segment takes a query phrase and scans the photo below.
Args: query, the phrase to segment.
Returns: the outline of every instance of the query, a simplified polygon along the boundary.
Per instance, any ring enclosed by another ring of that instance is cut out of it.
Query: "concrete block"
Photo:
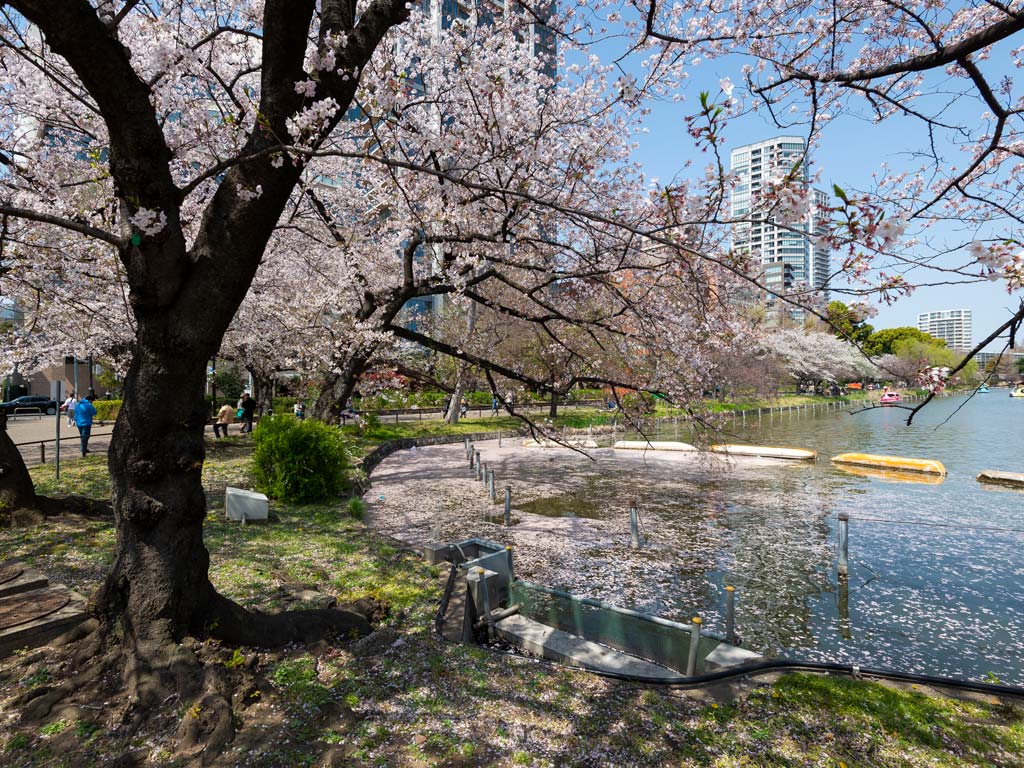
[[[41,589],[17,594],[2,600],[3,606],[0,610],[1,615],[10,602],[16,600],[40,601],[51,596],[67,597],[67,601],[62,607],[45,615],[23,621],[0,629],[0,659],[21,648],[34,648],[45,644],[67,631],[88,617],[86,601],[82,596],[60,584],[54,584]]]
[[[244,514],[247,521],[268,520],[268,498],[264,494],[228,486],[226,489],[225,506],[227,520],[240,521]]]
[[[432,542],[420,546],[423,556],[429,564],[436,565],[448,561],[451,556],[451,546],[447,544]]]
[[[680,673],[657,664],[587,640],[516,614],[501,620],[494,625],[500,638],[536,656],[601,672],[629,675],[652,682],[662,682],[679,679]]]
[[[0,583],[0,598],[44,588],[49,584],[46,576],[32,569],[17,561],[8,561],[0,565],[0,569],[7,569],[12,576]]]
[[[723,643],[720,643],[705,659],[705,672],[713,672],[756,662],[763,660],[762,656],[752,651]]]

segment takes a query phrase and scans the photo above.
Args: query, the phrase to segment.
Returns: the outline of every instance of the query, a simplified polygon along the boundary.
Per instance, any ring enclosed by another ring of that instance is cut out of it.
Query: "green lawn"
[[[430,631],[444,573],[403,551],[347,513],[345,500],[321,505],[271,505],[280,521],[264,525],[229,525],[223,518],[224,485],[250,485],[249,441],[237,438],[211,446],[203,477],[210,503],[205,528],[214,585],[243,604],[274,610],[281,582],[306,582],[345,601],[369,595],[391,604],[386,624],[398,634],[378,655],[359,659],[346,646],[302,648],[259,654],[260,667],[275,695],[237,712],[238,736],[218,764],[228,766],[318,766],[329,753],[344,766],[609,766],[824,767],[1020,766],[1024,747],[1024,709],[983,697],[970,701],[953,700],[924,689],[899,690],[869,682],[805,675],[785,675],[777,681],[692,693],[617,683],[536,660],[443,642]],[[109,729],[100,712],[82,712],[29,728],[0,720],[0,752],[11,766],[99,767],[130,744],[144,744],[156,756],[144,765],[185,765],[170,758],[174,721],[165,732],[137,734],[131,741]],[[97,585],[110,559],[114,535],[109,522],[58,517],[31,529],[0,529],[0,550],[23,559],[87,592]],[[53,678],[47,659],[12,658],[0,663],[0,701]],[[90,457],[63,467],[61,489],[101,494],[109,487],[104,458]],[[41,490],[55,493],[51,467],[32,470]],[[225,665],[249,654],[224,648]]]

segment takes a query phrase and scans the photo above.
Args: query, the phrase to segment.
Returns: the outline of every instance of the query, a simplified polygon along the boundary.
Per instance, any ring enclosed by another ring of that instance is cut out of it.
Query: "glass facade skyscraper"
[[[731,193],[731,212],[733,219],[732,246],[735,251],[752,255],[761,268],[761,278],[767,290],[766,302],[770,307],[778,304],[777,295],[790,293],[802,286],[818,292],[827,299],[831,265],[831,251],[817,243],[814,237],[826,233],[827,220],[823,210],[829,202],[825,192],[811,188],[806,155],[806,144],[802,136],[779,136],[736,148],[730,154],[731,171],[737,177]],[[809,211],[803,221],[784,226],[778,224],[770,209],[758,204],[758,198],[771,180],[778,180],[795,170],[799,185],[808,190],[810,197]]]

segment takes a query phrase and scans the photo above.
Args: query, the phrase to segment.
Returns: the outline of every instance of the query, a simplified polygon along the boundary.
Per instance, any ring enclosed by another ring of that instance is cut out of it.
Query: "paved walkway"
[[[7,430],[14,443],[18,445],[27,466],[31,467],[54,461],[54,443],[56,435],[56,416],[30,417],[20,416],[13,418],[9,418]],[[76,427],[67,425],[66,418],[60,415],[61,461],[74,459],[80,456],[79,432]],[[89,443],[90,453],[104,453],[109,449],[114,422],[96,422],[93,427]],[[240,424],[231,424],[230,433],[237,436]],[[212,425],[207,425],[206,433],[212,437],[213,432]]]

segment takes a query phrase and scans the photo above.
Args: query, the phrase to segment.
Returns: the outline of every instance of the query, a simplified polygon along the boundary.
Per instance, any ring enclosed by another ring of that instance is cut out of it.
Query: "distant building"
[[[959,350],[968,350],[973,347],[972,334],[972,311],[967,309],[953,309],[922,313],[918,315],[918,329],[936,338],[943,340],[948,348]]]
[[[827,220],[821,213],[828,203],[827,193],[816,189],[810,189],[812,206],[804,222],[786,227],[776,224],[774,217],[758,210],[756,200],[767,180],[789,174],[799,162],[797,177],[806,188],[810,183],[804,138],[798,136],[780,136],[733,149],[730,156],[731,170],[738,180],[731,192],[731,211],[733,219],[747,219],[733,225],[732,246],[735,251],[750,254],[760,263],[764,285],[768,291],[765,300],[770,309],[778,304],[777,295],[789,293],[793,288],[802,284],[820,293],[827,300],[831,265],[831,251],[826,247],[816,244],[811,237],[825,233]]]

